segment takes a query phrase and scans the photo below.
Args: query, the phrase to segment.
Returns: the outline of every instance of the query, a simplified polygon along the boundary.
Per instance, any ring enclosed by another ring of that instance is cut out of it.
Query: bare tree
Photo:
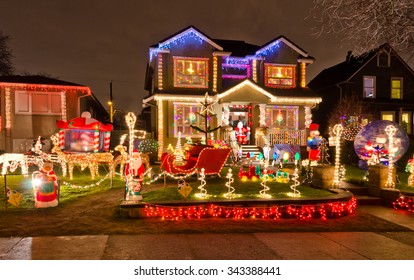
[[[354,54],[362,53],[368,50],[376,48],[384,43],[388,43],[399,53],[409,59],[413,57],[414,53],[414,0],[314,0],[314,6],[311,12],[311,16],[315,19],[317,23],[315,28],[316,34],[333,33],[341,36],[342,40],[355,46]]]
[[[344,96],[336,105],[333,109],[328,116],[328,126],[332,128],[336,125],[335,124],[341,123],[343,124],[347,122],[351,117],[355,116],[362,117],[362,108],[364,108],[364,114],[369,114],[369,109],[362,105],[363,99],[354,93],[353,94]]]
[[[11,61],[12,57],[12,53],[8,45],[9,40],[9,36],[5,35],[0,31],[0,75],[3,76],[8,75],[12,75],[13,73],[13,66]]]

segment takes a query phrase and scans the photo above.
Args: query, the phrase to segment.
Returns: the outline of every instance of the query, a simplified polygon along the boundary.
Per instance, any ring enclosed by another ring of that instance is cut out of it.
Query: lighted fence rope
[[[388,149],[389,153],[388,168],[388,175],[386,185],[386,187],[391,188],[395,188],[395,183],[393,177],[394,161],[393,154],[394,146],[393,148],[394,137],[396,130],[396,129],[393,125],[389,125],[384,129],[387,134],[389,138],[389,145]]]

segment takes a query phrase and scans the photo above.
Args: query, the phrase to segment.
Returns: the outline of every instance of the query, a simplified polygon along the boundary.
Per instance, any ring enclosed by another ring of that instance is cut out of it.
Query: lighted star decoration
[[[218,102],[216,101],[209,103],[208,98],[209,100],[209,96],[207,91],[205,94],[205,100],[202,102],[198,102],[199,104],[203,106],[203,108],[201,112],[200,111],[200,115],[206,115],[210,116],[211,115],[215,115],[215,114],[212,107]]]

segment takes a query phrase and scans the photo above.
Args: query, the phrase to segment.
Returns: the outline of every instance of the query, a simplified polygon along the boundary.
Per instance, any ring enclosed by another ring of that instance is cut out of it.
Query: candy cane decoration
[[[104,151],[109,151],[110,143],[110,132],[105,132],[104,143]]]
[[[99,131],[95,131],[94,134],[94,151],[95,153],[99,152]]]
[[[65,146],[65,137],[64,137],[65,135],[64,130],[59,130],[59,148],[62,150],[64,150]]]

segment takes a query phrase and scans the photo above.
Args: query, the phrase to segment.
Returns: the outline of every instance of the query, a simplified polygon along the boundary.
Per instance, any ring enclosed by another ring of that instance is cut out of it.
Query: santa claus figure
[[[35,207],[38,208],[56,207],[58,205],[57,192],[57,177],[53,169],[53,162],[45,162],[41,170],[33,175],[33,185],[36,190],[35,201]]]
[[[141,154],[136,150],[134,150],[126,166],[125,171],[127,187],[127,195],[126,200],[142,200],[142,197],[140,193],[142,187],[142,183],[145,171],[145,167],[142,161]]]
[[[240,121],[239,121],[236,128],[234,128],[235,133],[237,140],[239,144],[247,144],[247,135],[248,129],[244,127],[242,122]]]
[[[320,157],[320,153],[319,146],[322,140],[319,130],[319,125],[315,123],[312,123],[309,128],[310,128],[310,135],[307,140],[307,150],[309,153],[309,157],[308,155],[309,160],[314,161],[319,161]]]

